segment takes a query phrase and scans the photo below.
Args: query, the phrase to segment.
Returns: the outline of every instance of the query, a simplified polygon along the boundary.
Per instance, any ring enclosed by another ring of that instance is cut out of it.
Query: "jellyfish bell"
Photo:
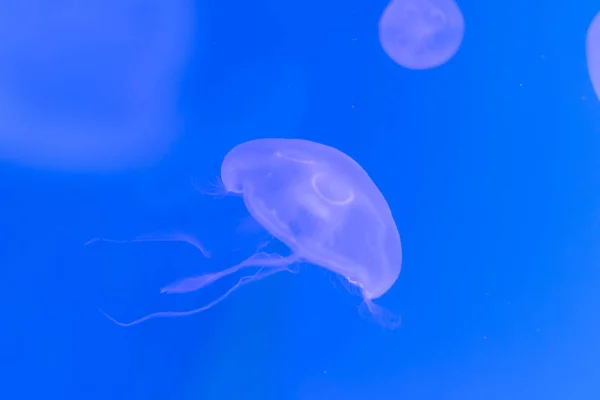
[[[295,254],[310,262],[327,268],[345,277],[363,289],[365,298],[374,299],[383,295],[395,282],[400,272],[402,255],[399,234],[387,202],[377,187],[360,165],[350,157],[335,148],[309,141],[293,139],[260,139],[240,144],[227,154],[222,165],[222,178],[225,186],[243,195],[244,201],[250,213],[275,237],[290,247]]]
[[[598,98],[600,99],[600,13],[598,13],[592,21],[588,29],[586,37],[586,52],[588,71],[594,90]]]
[[[386,8],[379,21],[379,37],[382,47],[389,57],[398,64],[407,68],[416,70],[433,68],[444,64],[456,54],[460,47],[464,33],[464,21],[461,11],[453,0],[392,0]]]
[[[363,301],[364,308],[386,326],[395,327],[397,318],[372,302],[387,292],[397,280],[401,269],[402,255],[400,237],[389,206],[378,188],[361,166],[347,155],[332,147],[310,141],[294,139],[259,139],[243,143],[231,149],[222,162],[221,173],[223,188],[230,193],[241,196],[251,216],[276,239],[285,244],[292,252],[287,256],[259,252],[239,264],[218,272],[187,278],[163,288],[162,293],[184,293],[200,289],[224,277],[248,267],[259,267],[255,274],[243,277],[221,297],[207,305],[193,311],[156,313],[126,325],[135,324],[152,317],[189,315],[212,307],[242,285],[284,271],[296,272],[295,264],[306,263],[323,267],[342,277],[351,286],[358,289]]]

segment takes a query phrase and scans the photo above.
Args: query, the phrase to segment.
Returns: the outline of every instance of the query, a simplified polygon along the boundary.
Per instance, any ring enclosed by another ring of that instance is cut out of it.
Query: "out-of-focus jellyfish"
[[[243,284],[257,280],[281,271],[288,271],[292,265],[300,263],[314,264],[334,272],[358,290],[367,309],[384,324],[395,324],[392,315],[372,302],[387,292],[395,282],[400,273],[402,257],[400,236],[386,200],[369,176],[357,162],[337,149],[310,141],[291,139],[258,139],[236,146],[225,157],[220,170],[224,191],[241,196],[250,214],[274,237],[288,246],[291,251],[289,256],[259,252],[239,264],[218,272],[187,278],[162,288],[162,293],[184,293],[200,289],[224,277],[247,267],[259,267],[258,272],[244,277],[217,300],[192,311],[155,313],[128,324],[119,325],[132,325],[153,317],[189,315],[210,308]],[[200,244],[183,235],[165,239],[186,241],[203,250]]]
[[[460,9],[453,0],[392,0],[386,8],[379,21],[379,37],[381,45],[390,58],[403,67],[416,70],[433,68],[444,64],[456,54],[462,42],[464,31],[464,20]]]
[[[590,77],[593,86],[597,96],[600,100],[600,13],[598,13],[593,20],[588,29],[586,40],[586,46],[587,64]]]
[[[165,152],[174,139],[174,128],[176,91],[191,43],[193,23],[193,11],[189,0],[113,0],[63,1],[34,0],[30,1],[7,1],[0,3],[0,160],[35,167],[73,171],[102,171],[126,168],[153,162]]]

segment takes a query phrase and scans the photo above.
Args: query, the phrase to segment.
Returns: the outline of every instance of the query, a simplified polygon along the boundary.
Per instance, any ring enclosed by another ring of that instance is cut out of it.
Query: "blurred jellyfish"
[[[591,81],[597,96],[600,100],[600,13],[598,13],[591,23],[587,33],[586,44],[587,65]]]
[[[7,1],[0,3],[0,159],[27,166],[74,171],[121,169],[152,162],[162,155],[174,139],[173,126],[176,89],[187,56],[192,34],[192,10],[189,0],[92,0],[88,1],[64,0],[32,0],[28,1]]]
[[[385,10],[379,22],[379,37],[381,45],[390,58],[403,67],[416,70],[433,68],[444,64],[456,54],[462,42],[464,31],[464,20],[461,12],[454,0],[392,0]]]
[[[381,192],[358,163],[337,149],[310,141],[291,139],[261,139],[247,142],[233,148],[225,157],[220,170],[224,190],[228,193],[241,196],[250,214],[274,237],[288,246],[292,253],[288,256],[258,252],[240,264],[218,272],[187,278],[162,288],[162,293],[183,293],[197,290],[246,267],[259,267],[258,272],[244,277],[223,295],[211,303],[192,311],[155,313],[128,324],[119,325],[132,325],[153,317],[190,315],[207,309],[218,303],[243,284],[258,280],[281,271],[289,271],[292,265],[303,262],[320,266],[336,273],[359,292],[368,311],[382,323],[392,327],[397,321],[393,316],[372,302],[389,290],[399,276],[402,258],[400,237],[389,207]],[[198,242],[186,237],[179,236],[164,239],[186,241],[204,251]]]

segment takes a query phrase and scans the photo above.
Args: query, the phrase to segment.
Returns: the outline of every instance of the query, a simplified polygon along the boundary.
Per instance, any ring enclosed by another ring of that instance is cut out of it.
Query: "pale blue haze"
[[[456,57],[440,68],[422,71],[405,70],[386,57],[377,40],[377,23],[386,1],[197,0],[194,10],[197,26],[192,50],[176,88],[176,115],[172,129],[179,135],[168,152],[149,167],[110,173],[75,173],[6,163],[0,164],[0,398],[8,400],[239,400],[447,400],[595,400],[600,398],[600,245],[600,106],[588,77],[585,54],[585,32],[600,7],[592,2],[520,1],[459,1],[465,22],[464,42]],[[119,319],[132,320],[154,311],[192,309],[227,289],[229,280],[198,294],[160,296],[160,287],[207,269],[225,269],[251,254],[267,237],[250,221],[240,198],[199,195],[192,182],[208,191],[219,175],[223,155],[240,142],[263,137],[303,138],[334,146],[360,162],[389,202],[403,242],[403,265],[398,281],[378,302],[402,317],[402,326],[391,332],[359,315],[359,300],[330,273],[307,265],[294,274],[281,273],[244,287],[214,308],[188,318],[152,320],[129,328],[118,327],[98,312],[99,307]],[[94,237],[126,239],[142,234],[172,230],[192,234],[213,253],[208,260],[194,247],[179,243],[83,244]]]

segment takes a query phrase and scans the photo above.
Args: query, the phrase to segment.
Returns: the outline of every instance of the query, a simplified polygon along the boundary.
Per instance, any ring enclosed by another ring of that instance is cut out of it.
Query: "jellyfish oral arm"
[[[161,293],[169,294],[176,293],[185,293],[201,289],[206,286],[224,277],[232,274],[243,268],[252,267],[283,269],[288,269],[289,265],[296,261],[298,257],[285,257],[275,254],[271,254],[260,252],[238,264],[225,270],[213,273],[196,276],[177,281],[161,289]]]
[[[222,276],[219,272],[214,274],[210,274],[187,278],[175,282],[162,288],[160,293],[167,294],[186,293],[197,290],[208,285],[213,282],[219,279]]]
[[[221,272],[188,278],[167,286],[161,290],[161,293],[183,293],[198,290],[221,278],[234,273],[243,268],[250,267],[260,267],[258,271],[253,274],[240,278],[238,282],[219,297],[211,302],[196,309],[186,311],[176,312],[170,311],[154,313],[128,323],[121,322],[100,310],[104,315],[117,325],[125,327],[135,325],[153,318],[166,317],[180,317],[192,315],[207,310],[216,305],[225,299],[236,290],[245,284],[263,279],[278,272],[285,271],[293,272],[290,265],[301,260],[295,255],[285,257],[275,254],[270,254],[259,252],[238,264]]]

